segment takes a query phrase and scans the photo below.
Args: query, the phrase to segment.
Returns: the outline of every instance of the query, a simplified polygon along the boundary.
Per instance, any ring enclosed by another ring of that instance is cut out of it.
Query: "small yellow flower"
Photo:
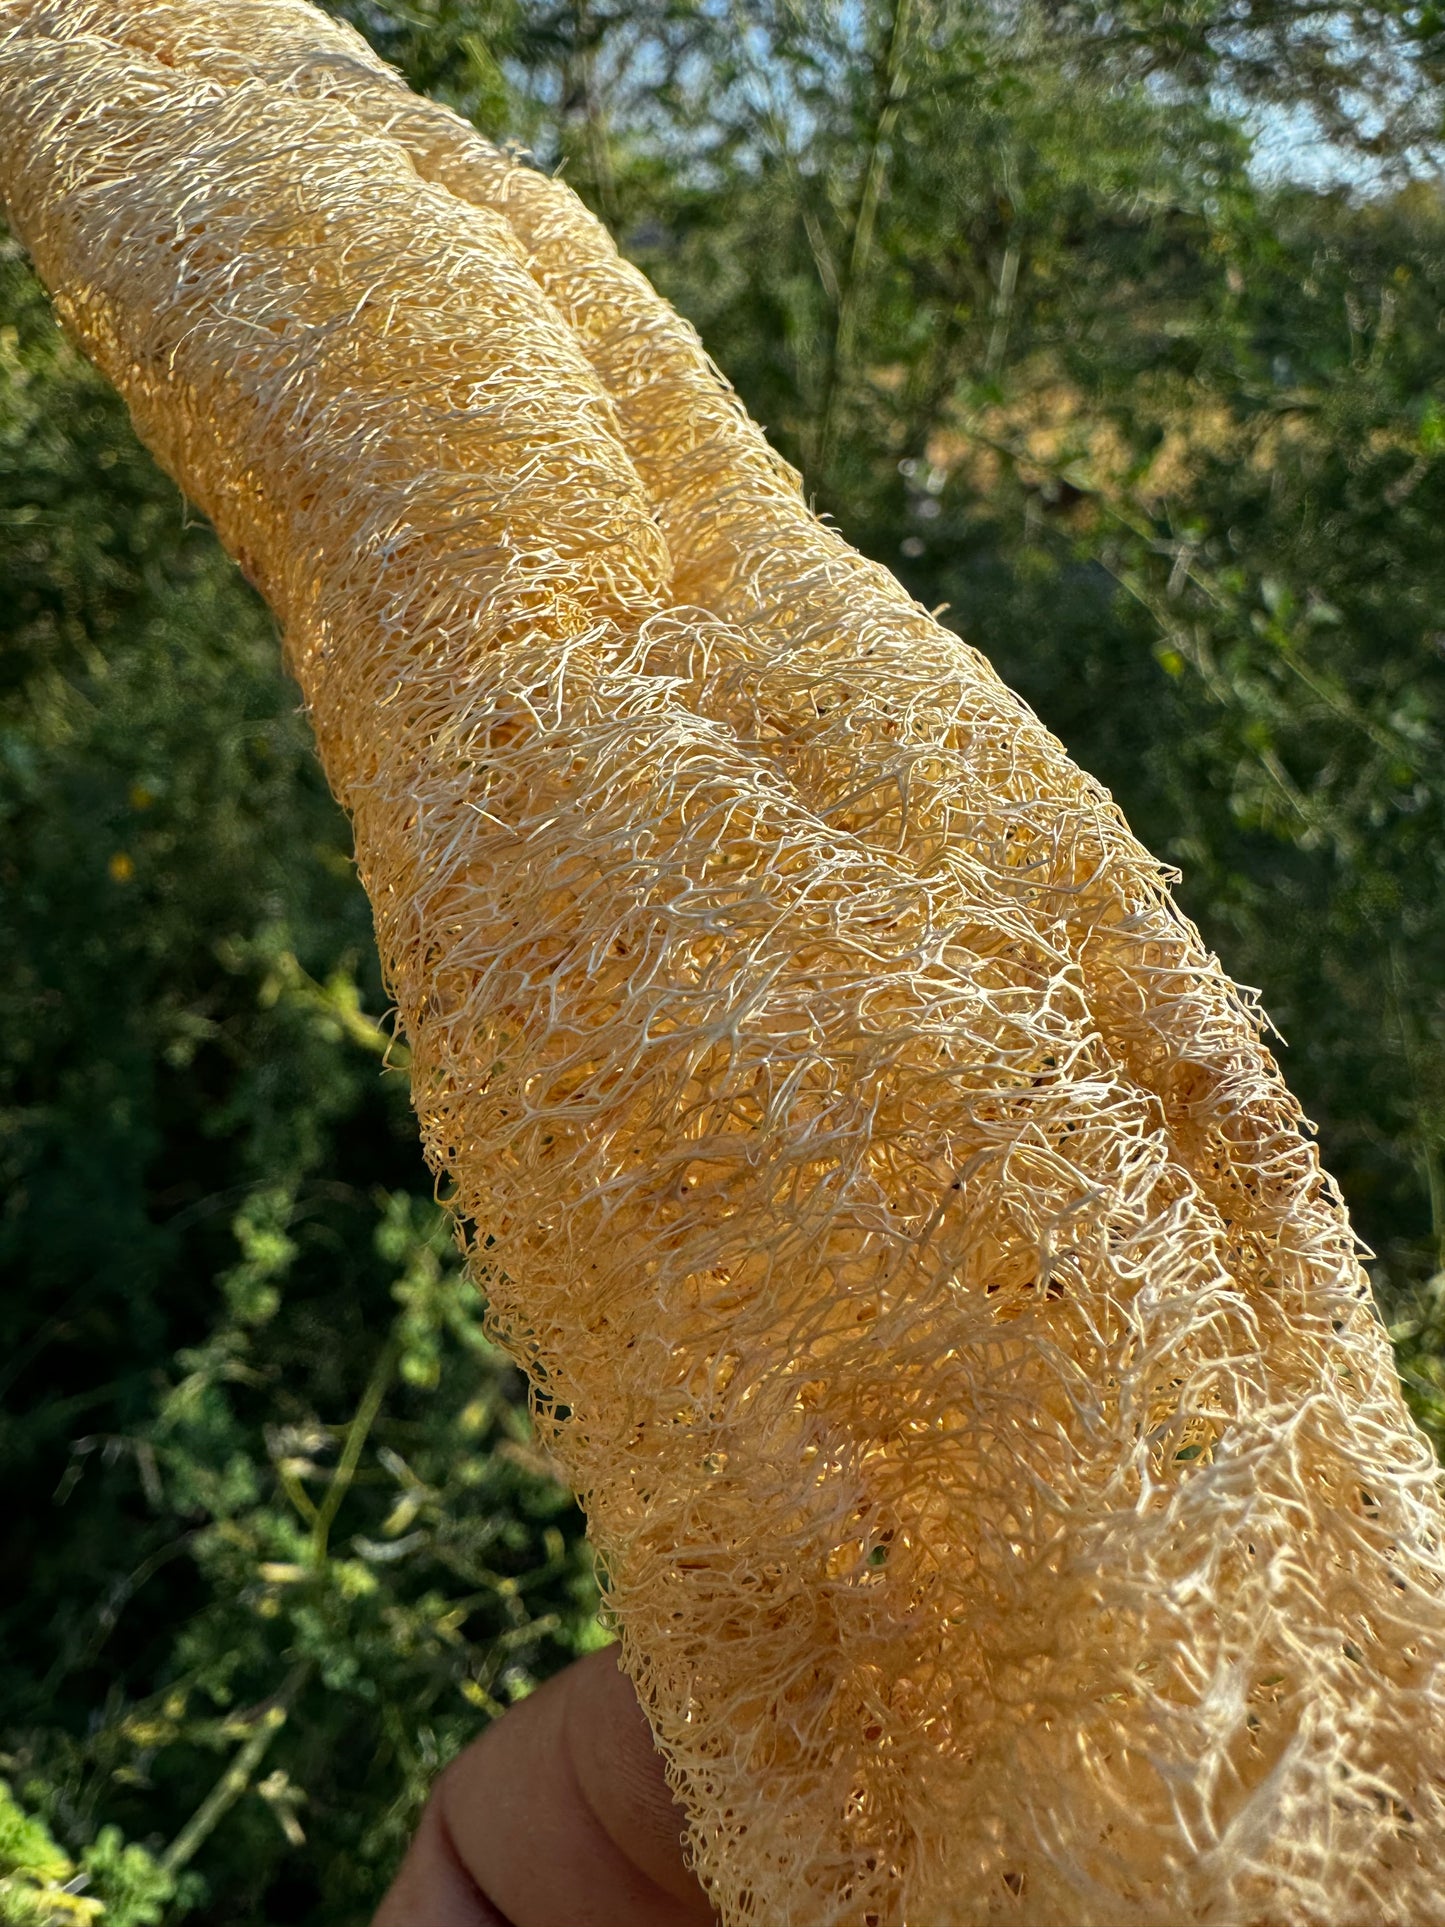
[[[122,850],[112,855],[108,863],[108,873],[112,880],[121,883],[129,882],[135,874],[135,864],[130,855]]]

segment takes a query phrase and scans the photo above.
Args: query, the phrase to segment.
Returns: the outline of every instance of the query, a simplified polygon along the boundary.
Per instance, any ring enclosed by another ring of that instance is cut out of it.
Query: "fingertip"
[[[672,1801],[663,1767],[629,1681],[617,1671],[615,1648],[574,1664],[510,1710],[451,1763],[432,1799],[457,1861],[510,1927],[709,1927],[714,1915],[682,1859],[682,1817]],[[395,1919],[394,1927],[451,1927],[425,1913]]]
[[[664,1764],[631,1681],[620,1666],[619,1649],[614,1645],[590,1655],[569,1669],[564,1732],[577,1782],[589,1807],[618,1849],[658,1887],[688,1911],[678,1914],[679,1926],[712,1922],[714,1915],[685,1859],[685,1816],[666,1779]]]
[[[435,1790],[426,1807],[408,1852],[373,1921],[371,1927],[511,1927],[503,1915],[483,1896],[458,1856],[444,1821],[442,1803]]]

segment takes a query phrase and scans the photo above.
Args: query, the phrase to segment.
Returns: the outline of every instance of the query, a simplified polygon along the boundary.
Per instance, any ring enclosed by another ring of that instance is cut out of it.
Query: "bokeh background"
[[[968,635],[1119,800],[1233,974],[1263,991],[1285,1066],[1351,1204],[1419,1418],[1445,1439],[1445,630],[1445,16],[1437,3],[1287,0],[360,0],[338,6],[410,79],[566,176],[681,309],[844,532]],[[122,407],[62,339],[18,248],[0,249],[0,1267],[0,1921],[362,1927],[386,1883],[433,1774],[484,1722],[605,1633],[579,1516],[532,1443],[520,1378],[490,1345],[419,1153],[345,824],[325,792],[268,615],[130,434]]]

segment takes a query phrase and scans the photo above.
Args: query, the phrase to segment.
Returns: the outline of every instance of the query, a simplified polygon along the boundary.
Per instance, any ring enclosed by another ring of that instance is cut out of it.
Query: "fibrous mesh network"
[[[1445,1922],[1435,1865],[1443,1816],[1441,1503],[1432,1458],[1407,1417],[1342,1208],[1261,1039],[1259,1015],[1212,959],[1109,799],[969,649],[818,521],[697,343],[570,194],[406,89],[356,35],[295,0],[0,0],[0,187],[64,319],[277,613],[332,786],[351,814],[429,1157],[450,1179],[499,1335],[530,1371],[541,1433],[584,1503],[629,1667],[688,1815],[692,1859],[727,1926]]]

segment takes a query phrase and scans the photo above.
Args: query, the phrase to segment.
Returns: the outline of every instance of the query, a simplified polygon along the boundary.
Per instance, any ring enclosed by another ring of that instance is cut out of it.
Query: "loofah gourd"
[[[938,886],[975,899],[981,879],[1018,897],[1079,960],[1100,1034],[1115,1061],[1157,1098],[1200,1186],[1225,1217],[1233,1275],[1266,1288],[1355,1293],[1354,1241],[1260,1034],[1260,1018],[1170,903],[1161,872],[1095,788],[1080,794],[1077,773],[977,654],[910,601],[895,581],[807,511],[797,483],[712,368],[693,330],[663,303],[571,191],[500,153],[445,108],[412,95],[351,30],[319,19],[307,0],[209,0],[203,5],[145,5],[130,30],[148,49],[219,73],[228,61],[303,92],[341,99],[367,125],[401,143],[424,176],[504,216],[522,241],[531,270],[573,328],[618,409],[620,433],[654,504],[673,559],[673,594],[745,628],[749,644],[732,676],[697,685],[693,698],[778,766],[816,809],[872,844],[906,850]],[[1282,1279],[1279,1240],[1288,1232],[1289,1259]]]
[[[501,1336],[532,1374],[540,1427],[585,1504],[633,1675],[688,1813],[691,1852],[725,1922],[805,1927],[1445,1921],[1434,1864],[1441,1838],[1445,1629],[1437,1474],[1403,1407],[1342,1212],[1242,999],[1169,903],[1164,879],[1097,788],[972,653],[816,520],[695,342],[570,196],[407,93],[356,37],[295,0],[0,0],[0,188],[64,318],[279,615],[331,783],[351,814],[431,1160],[451,1177]]]

